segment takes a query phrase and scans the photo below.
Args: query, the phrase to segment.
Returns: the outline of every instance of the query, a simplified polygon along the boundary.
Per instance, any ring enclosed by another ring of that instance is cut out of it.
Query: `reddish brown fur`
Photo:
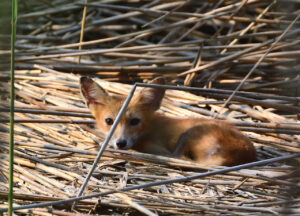
[[[202,163],[230,166],[251,162],[256,160],[256,152],[254,147],[250,141],[240,132],[232,126],[222,122],[197,118],[180,119],[163,115],[155,111],[159,106],[164,93],[163,89],[144,88],[132,101],[129,105],[115,132],[114,142],[119,139],[125,139],[133,145],[129,148],[142,152],[168,156],[183,157]],[[95,116],[99,129],[105,132],[110,131],[110,126],[105,123],[105,118],[109,117],[114,119],[117,115],[124,101],[124,97],[116,97],[110,96],[92,80],[88,78],[81,78],[81,90],[93,115]],[[132,127],[129,123],[132,118],[140,118],[140,123]],[[159,79],[152,82],[162,84],[163,80]]]

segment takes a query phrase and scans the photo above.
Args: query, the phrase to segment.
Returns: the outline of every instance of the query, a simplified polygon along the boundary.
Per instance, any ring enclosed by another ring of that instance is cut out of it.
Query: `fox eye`
[[[107,125],[112,125],[114,121],[112,118],[106,118],[105,121]]]
[[[138,118],[132,118],[130,121],[130,125],[133,126],[138,125],[140,123],[140,119]]]

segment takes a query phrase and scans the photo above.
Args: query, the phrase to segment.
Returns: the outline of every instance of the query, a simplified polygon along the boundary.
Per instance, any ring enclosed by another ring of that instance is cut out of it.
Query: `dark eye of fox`
[[[107,125],[112,125],[114,121],[112,118],[106,118],[105,121]]]
[[[138,118],[132,118],[130,121],[130,125],[133,126],[138,125],[140,123],[140,119]]]

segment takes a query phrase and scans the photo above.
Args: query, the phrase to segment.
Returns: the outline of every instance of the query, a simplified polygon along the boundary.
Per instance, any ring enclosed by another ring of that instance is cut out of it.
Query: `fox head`
[[[151,120],[155,111],[159,109],[163,96],[164,98],[165,89],[159,88],[152,88],[148,87],[143,89],[133,97],[119,123],[111,139],[110,144],[117,149],[132,149],[147,132],[147,128],[151,126]],[[96,124],[101,131],[108,133],[118,114],[126,98],[123,96],[109,95],[103,88],[90,78],[86,77],[81,77],[80,82],[81,92],[89,109],[96,120]],[[156,84],[164,84],[164,78],[157,78],[149,83]]]

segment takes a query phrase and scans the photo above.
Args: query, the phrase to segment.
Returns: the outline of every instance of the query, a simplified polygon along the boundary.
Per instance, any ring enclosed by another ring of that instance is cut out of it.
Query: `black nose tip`
[[[121,140],[117,140],[116,144],[118,148],[122,149],[122,148],[126,147],[127,141],[124,139],[119,139]]]

